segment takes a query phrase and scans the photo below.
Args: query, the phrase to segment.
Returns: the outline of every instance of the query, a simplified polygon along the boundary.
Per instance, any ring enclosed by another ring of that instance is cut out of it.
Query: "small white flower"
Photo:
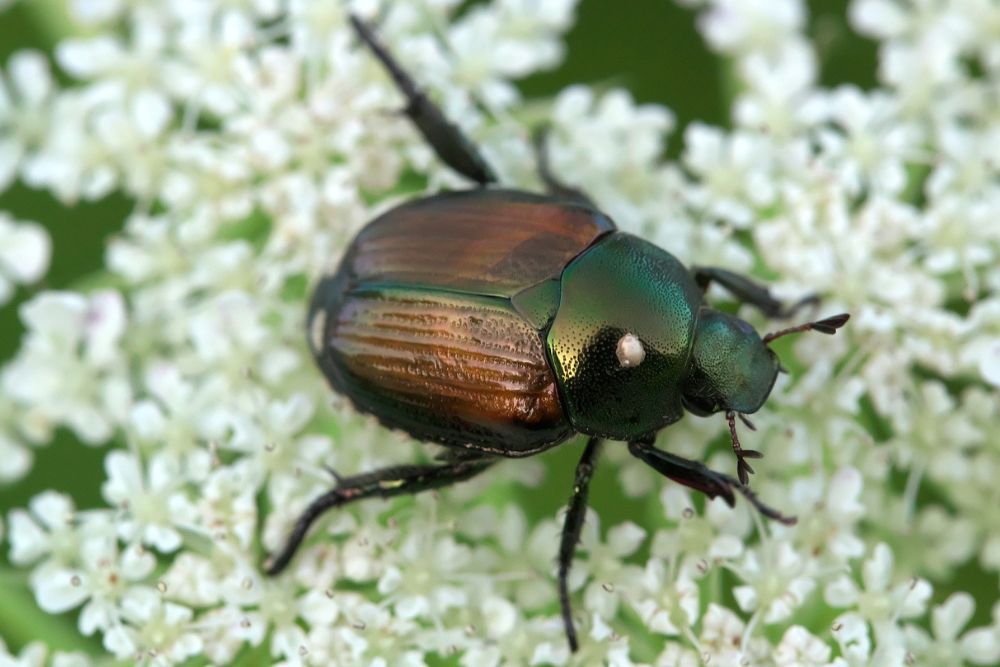
[[[115,642],[109,649],[121,659],[126,659],[141,656],[153,663],[161,661],[177,664],[203,651],[203,641],[192,621],[194,610],[162,599],[162,595],[153,589],[135,589],[133,593],[122,601],[122,615],[123,624],[114,628],[107,633],[106,640]]]
[[[917,626],[909,625],[904,629],[911,653],[928,664],[957,667],[967,662],[976,665],[995,665],[1000,659],[1000,639],[994,629],[987,627],[980,628],[963,633],[964,628],[973,615],[975,604],[971,595],[962,592],[952,594],[943,603],[932,610],[931,619],[932,636]]]
[[[920,133],[912,124],[900,121],[900,112],[895,106],[898,102],[890,96],[877,94],[866,94],[851,85],[835,89],[825,102],[828,119],[836,129],[820,130],[818,136],[822,149],[821,158],[829,170],[837,176],[848,194],[857,194],[863,189],[896,194],[907,185],[906,162],[914,157],[914,147],[920,144]]]
[[[696,652],[675,642],[667,642],[663,650],[658,657],[655,663],[656,667],[699,667],[703,664],[700,658]]]
[[[740,72],[747,84],[748,89],[736,102],[734,113],[736,119],[742,127],[768,132],[779,141],[791,139],[796,133],[813,126],[823,119],[827,103],[814,89],[818,66],[816,57],[811,47],[801,42],[793,41],[782,45],[782,51],[775,58],[762,53],[751,53],[742,59]]]
[[[844,564],[850,559],[860,557],[864,552],[864,543],[856,534],[856,525],[866,511],[861,499],[863,481],[858,469],[845,468],[836,472],[829,481],[825,496],[814,500],[816,511],[803,512],[796,527],[796,538],[801,541],[808,551],[816,556],[823,554],[837,564]],[[814,496],[821,485],[814,477],[802,480],[795,488]],[[796,498],[802,501],[806,498]]]
[[[586,565],[581,564],[581,569],[585,568],[590,579],[584,594],[584,606],[598,617],[609,621],[616,616],[620,599],[634,589],[637,581],[641,575],[638,567],[624,561],[639,549],[646,537],[646,531],[634,523],[626,522],[610,528],[604,540],[600,538],[599,519],[592,514],[587,517],[581,536],[579,549],[586,553]]]
[[[760,551],[750,550],[738,566],[730,566],[746,584],[733,588],[733,593],[741,609],[748,611],[762,610],[764,623],[772,623],[782,621],[790,617],[796,609],[802,605],[815,586],[815,581],[808,571],[808,562],[794,550],[790,543],[782,541],[773,541],[765,544]]]
[[[22,166],[22,160],[44,142],[50,127],[49,122],[55,89],[48,63],[43,54],[32,50],[15,52],[8,63],[6,76],[0,75],[0,193],[7,189]]]
[[[34,573],[32,584],[39,607],[50,613],[60,613],[82,605],[78,623],[79,631],[86,636],[99,631],[106,633],[122,620],[122,602],[136,595],[143,595],[144,587],[138,584],[146,580],[155,567],[155,557],[137,545],[120,551],[114,537],[84,534],[78,561],[71,567],[50,566],[41,568]],[[105,633],[105,643],[118,641],[115,635]]]
[[[4,391],[16,401],[36,411],[51,422],[68,426],[85,442],[95,444],[108,440],[116,423],[123,418],[131,399],[131,389],[125,374],[124,361],[118,354],[118,346],[126,325],[124,303],[119,293],[110,291],[98,291],[89,296],[67,292],[45,292],[23,305],[20,315],[30,331],[20,354],[6,369],[2,378]]]
[[[32,498],[29,504],[29,511],[18,509],[12,510],[9,517],[10,527],[10,561],[22,566],[41,563],[35,572],[64,567],[69,567],[77,563],[83,542],[90,535],[113,535],[114,526],[106,512],[78,514],[70,497],[53,491],[46,491]]]
[[[748,52],[761,51],[766,53],[781,47],[789,37],[800,29],[805,20],[805,10],[800,0],[779,0],[774,2],[766,0],[712,0],[710,9],[700,17],[700,27],[710,45],[721,51],[740,54]]]
[[[30,284],[39,280],[48,268],[51,251],[51,241],[47,232],[38,224],[25,221],[17,221],[4,212],[0,212],[0,306],[10,299],[14,284]]]
[[[777,194],[773,173],[774,166],[771,153],[775,148],[762,137],[745,131],[738,131],[728,136],[716,129],[695,122],[686,129],[684,163],[700,179],[692,187],[689,202],[710,217],[716,217],[737,227],[748,227],[756,210],[772,204]]]
[[[471,550],[455,541],[449,536],[436,534],[436,527],[432,524],[425,526],[423,532],[404,537],[402,542],[394,546],[396,563],[389,566],[377,582],[378,590],[394,607],[397,616],[403,619],[440,619],[449,609],[468,605],[468,592],[464,587],[457,585],[466,569],[473,564]]]
[[[793,625],[786,630],[780,642],[775,648],[774,660],[777,667],[823,667],[827,665],[832,651],[829,645],[813,635],[800,625]]]
[[[708,504],[708,511],[703,515],[695,512],[691,494],[688,490],[674,484],[666,484],[659,495],[667,516],[678,524],[672,529],[657,531],[652,542],[652,553],[669,561],[682,560],[682,570],[692,577],[700,577],[717,564],[740,557],[744,549],[743,538],[749,533],[750,521],[745,509],[732,509],[721,498]]]
[[[855,607],[863,617],[874,623],[894,622],[898,619],[914,618],[923,615],[932,591],[930,584],[922,579],[915,578],[893,585],[893,555],[887,544],[879,543],[875,548],[870,559],[866,560],[862,568],[863,589],[859,588],[853,580],[847,577],[839,578],[826,587],[825,594],[827,602],[836,607]]]
[[[702,618],[702,630],[698,638],[698,644],[701,660],[714,665],[736,665],[764,657],[770,653],[770,648],[765,640],[755,638],[746,646],[744,634],[746,626],[742,620],[732,611],[713,602],[709,604]]]
[[[626,230],[654,227],[671,193],[665,182],[677,176],[675,171],[658,164],[665,142],[664,135],[672,131],[675,123],[673,115],[666,109],[650,105],[637,105],[628,93],[617,89],[598,97],[585,86],[570,86],[556,97],[552,112],[552,129],[547,144],[552,171],[569,184],[586,192]],[[521,158],[521,169],[533,166],[529,154]]]
[[[254,470],[253,464],[244,459],[235,464],[214,470],[203,483],[201,498],[196,509],[197,517],[196,522],[217,542],[233,537],[238,549],[248,550],[252,544],[258,516],[255,495],[260,481]]]
[[[124,515],[118,522],[119,535],[125,541],[131,543],[136,541],[150,545],[162,552],[171,552],[180,547],[182,540],[177,528],[185,528],[195,523],[196,510],[181,491],[180,485],[183,481],[177,466],[164,456],[155,456],[149,462],[145,471],[139,458],[121,451],[111,451],[105,460],[105,467],[108,478],[102,487],[102,493],[107,501],[122,510]]]
[[[837,616],[832,625],[831,632],[838,643],[841,653],[847,660],[850,665],[868,665],[872,648],[872,643],[868,626],[864,619],[858,614],[851,612]]]
[[[89,656],[82,652],[74,652],[70,653],[52,650],[41,641],[33,641],[24,646],[18,656],[9,653],[2,638],[0,641],[0,663],[6,667],[43,667],[47,665],[54,667],[90,667],[95,664]]]
[[[636,592],[637,598],[633,603],[644,624],[655,632],[669,636],[675,636],[689,633],[699,619],[699,590],[694,581],[683,575],[674,579],[665,562],[657,558],[651,558],[646,564],[642,578],[639,583],[640,590]]]

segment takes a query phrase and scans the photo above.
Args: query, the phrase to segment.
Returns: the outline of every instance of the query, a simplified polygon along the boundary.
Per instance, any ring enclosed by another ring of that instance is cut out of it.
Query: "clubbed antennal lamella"
[[[820,320],[806,323],[793,327],[781,330],[765,335],[762,340],[764,344],[768,344],[772,341],[783,336],[791,334],[804,332],[812,330],[829,335],[833,335],[840,328],[849,320],[850,315],[846,313],[842,313]]]

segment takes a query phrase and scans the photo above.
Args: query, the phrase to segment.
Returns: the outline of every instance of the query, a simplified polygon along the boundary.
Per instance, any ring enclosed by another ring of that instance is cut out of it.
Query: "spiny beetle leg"
[[[533,146],[535,154],[537,170],[539,177],[544,183],[549,194],[588,206],[596,210],[597,208],[592,199],[581,190],[565,184],[551,171],[548,154],[548,138],[550,131],[550,126],[546,124],[537,128],[533,134]]]
[[[722,497],[728,505],[735,506],[734,490],[742,495],[764,516],[790,526],[796,522],[796,517],[788,517],[760,501],[754,492],[734,478],[710,469],[702,463],[683,458],[655,448],[651,442],[643,441],[629,442],[629,452],[665,476],[679,483],[704,493],[710,498]]]
[[[480,458],[439,465],[425,465],[393,466],[349,477],[339,477],[335,487],[314,500],[298,518],[282,550],[265,564],[267,575],[277,575],[288,565],[313,523],[329,509],[342,506],[350,502],[372,497],[386,498],[401,495],[413,494],[423,491],[444,487],[470,478],[478,474],[494,463],[493,459]]]
[[[589,486],[600,450],[601,440],[593,436],[589,440],[576,468],[575,480],[573,490],[563,526],[558,557],[558,581],[561,610],[566,634],[571,651],[575,653],[578,649],[578,642],[571,614],[568,585],[568,575],[580,536],[586,512]]]
[[[438,106],[433,103],[416,84],[413,79],[378,39],[371,28],[359,18],[352,14],[350,21],[357,34],[383,65],[408,101],[404,111],[431,146],[440,159],[457,172],[481,185],[498,181],[495,173],[476,147],[457,126],[450,122]]]
[[[737,457],[738,462],[737,466],[738,478],[741,484],[745,486],[749,485],[749,475],[755,472],[750,465],[745,459],[759,459],[764,457],[760,451],[743,449],[739,440],[736,428],[736,418],[738,413],[730,410],[726,412],[726,417],[728,424],[731,437],[731,442],[734,453]],[[756,430],[754,426],[742,414],[738,414],[743,420],[752,430]]]
[[[739,301],[753,305],[769,318],[782,319],[790,318],[802,308],[819,303],[819,297],[815,294],[806,296],[790,306],[786,307],[778,300],[774,298],[766,287],[747,277],[721,268],[711,267],[693,267],[694,280],[703,290],[707,290],[711,283],[715,282],[727,290]]]

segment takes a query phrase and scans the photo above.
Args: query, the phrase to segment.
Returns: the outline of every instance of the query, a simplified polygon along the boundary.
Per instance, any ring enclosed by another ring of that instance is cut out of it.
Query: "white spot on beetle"
[[[625,333],[619,340],[617,344],[616,353],[620,365],[624,368],[629,368],[637,366],[642,363],[645,357],[645,351],[641,341],[634,335],[630,333]]]
[[[319,353],[324,349],[326,325],[327,318],[324,309],[318,309],[309,324],[309,333],[310,339],[314,352]]]

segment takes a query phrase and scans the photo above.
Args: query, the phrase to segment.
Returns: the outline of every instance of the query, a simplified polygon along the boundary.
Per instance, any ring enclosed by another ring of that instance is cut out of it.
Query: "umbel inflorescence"
[[[24,331],[19,352],[0,369],[0,479],[11,483],[30,473],[33,452],[65,428],[81,445],[106,447],[102,507],[78,507],[58,485],[4,516],[5,575],[26,580],[35,601],[15,615],[77,613],[66,620],[82,651],[52,652],[41,641],[10,651],[25,664],[89,664],[96,645],[119,660],[169,664],[196,657],[214,662],[419,665],[446,657],[463,665],[569,663],[551,577],[561,516],[539,513],[556,467],[543,460],[515,461],[437,496],[358,505],[328,518],[284,578],[268,579],[260,569],[302,507],[331,483],[326,466],[347,474],[428,456],[428,450],[359,416],[332,397],[308,355],[304,327],[307,286],[334,265],[349,238],[374,214],[408,197],[460,185],[394,110],[401,99],[347,25],[348,3],[287,0],[236,2],[75,0],[67,5],[79,35],[66,35],[52,53],[18,51],[0,72],[0,189],[16,180],[72,204],[117,192],[135,202],[98,275],[82,277],[77,291],[39,291],[19,308]],[[767,453],[754,485],[767,502],[796,510],[796,526],[759,525],[746,507],[702,502],[608,446],[610,489],[595,490],[571,582],[581,637],[579,664],[740,665],[991,665],[1000,660],[1000,606],[994,606],[1000,569],[1000,260],[1000,106],[1000,7],[988,0],[946,3],[857,0],[849,4],[849,26],[879,43],[878,86],[820,85],[821,43],[800,0],[690,1],[708,45],[730,65],[734,81],[731,128],[688,125],[679,161],[662,158],[675,121],[666,107],[635,104],[624,90],[572,86],[550,100],[523,100],[513,81],[560,62],[575,3],[499,0],[459,11],[457,1],[354,2],[443,107],[485,150],[505,182],[536,190],[530,135],[548,122],[552,171],[591,194],[622,228],[645,236],[691,264],[724,266],[766,279],[789,301],[816,292],[830,312],[851,311],[851,328],[834,338],[796,340],[781,351],[797,371],[782,378],[757,423],[752,446]],[[0,302],[45,273],[49,240],[34,222],[0,214]],[[687,418],[662,435],[660,447],[731,470],[724,423]],[[602,522],[625,498],[632,520]]]

